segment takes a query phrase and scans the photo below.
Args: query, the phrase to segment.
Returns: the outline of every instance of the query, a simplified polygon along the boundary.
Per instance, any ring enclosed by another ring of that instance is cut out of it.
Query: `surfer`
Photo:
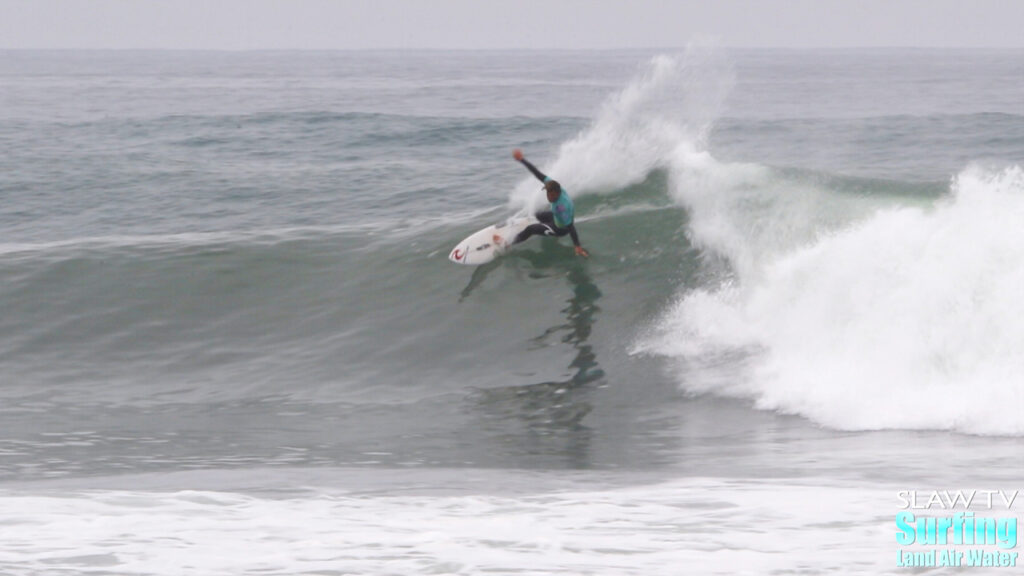
[[[574,225],[574,205],[568,194],[559,183],[540,172],[535,166],[525,159],[520,149],[515,149],[512,156],[520,162],[537,178],[544,183],[547,199],[550,204],[550,210],[539,212],[534,215],[540,223],[532,224],[526,228],[515,237],[511,244],[519,243],[534,235],[542,235],[560,237],[569,234],[574,244],[575,255],[579,256],[588,257],[588,253],[580,244],[577,232]],[[496,234],[494,238],[495,243],[500,243],[501,237]]]

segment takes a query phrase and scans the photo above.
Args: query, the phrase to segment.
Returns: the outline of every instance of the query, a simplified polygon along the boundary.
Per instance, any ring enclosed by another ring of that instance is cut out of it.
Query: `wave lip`
[[[972,166],[954,178],[951,196],[930,208],[885,207],[859,223],[823,235],[801,247],[765,257],[759,274],[721,288],[699,290],[686,294],[664,318],[656,335],[637,346],[641,350],[680,359],[685,366],[681,375],[688,389],[754,399],[758,407],[800,414],[832,428],[855,430],[882,429],[944,429],[977,434],[1024,435],[1024,417],[1020,410],[1024,396],[1024,325],[1019,320],[1024,314],[1024,233],[1019,224],[1024,218],[1024,170],[1017,166],[996,173]]]

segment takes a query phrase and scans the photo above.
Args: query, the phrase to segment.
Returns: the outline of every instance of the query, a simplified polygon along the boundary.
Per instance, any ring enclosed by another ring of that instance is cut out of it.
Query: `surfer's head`
[[[560,197],[561,193],[561,188],[558,182],[552,180],[548,180],[544,185],[547,194],[547,198],[549,202],[555,202]]]

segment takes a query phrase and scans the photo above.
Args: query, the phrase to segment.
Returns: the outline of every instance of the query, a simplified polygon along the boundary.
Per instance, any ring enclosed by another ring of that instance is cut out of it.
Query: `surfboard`
[[[471,235],[457,244],[449,254],[449,260],[456,263],[466,265],[481,265],[492,261],[507,250],[509,245],[518,234],[531,224],[537,222],[536,218],[523,216],[516,216],[507,220],[487,227]],[[496,235],[499,241],[495,242]]]

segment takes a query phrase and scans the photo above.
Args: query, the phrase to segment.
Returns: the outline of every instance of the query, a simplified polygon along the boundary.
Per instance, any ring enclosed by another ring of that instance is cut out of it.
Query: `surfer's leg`
[[[557,226],[554,220],[553,213],[550,211],[536,213],[535,216],[547,229],[544,233],[546,235],[559,237],[564,236],[570,233],[570,228],[561,228]]]
[[[535,235],[552,235],[552,228],[545,224],[537,224],[533,224],[527,227],[514,238],[512,244],[517,244]]]
[[[527,227],[515,237],[511,244],[517,244],[535,235],[553,235],[555,227],[552,213],[549,211],[535,213],[535,218],[541,223],[537,224],[532,224]]]

